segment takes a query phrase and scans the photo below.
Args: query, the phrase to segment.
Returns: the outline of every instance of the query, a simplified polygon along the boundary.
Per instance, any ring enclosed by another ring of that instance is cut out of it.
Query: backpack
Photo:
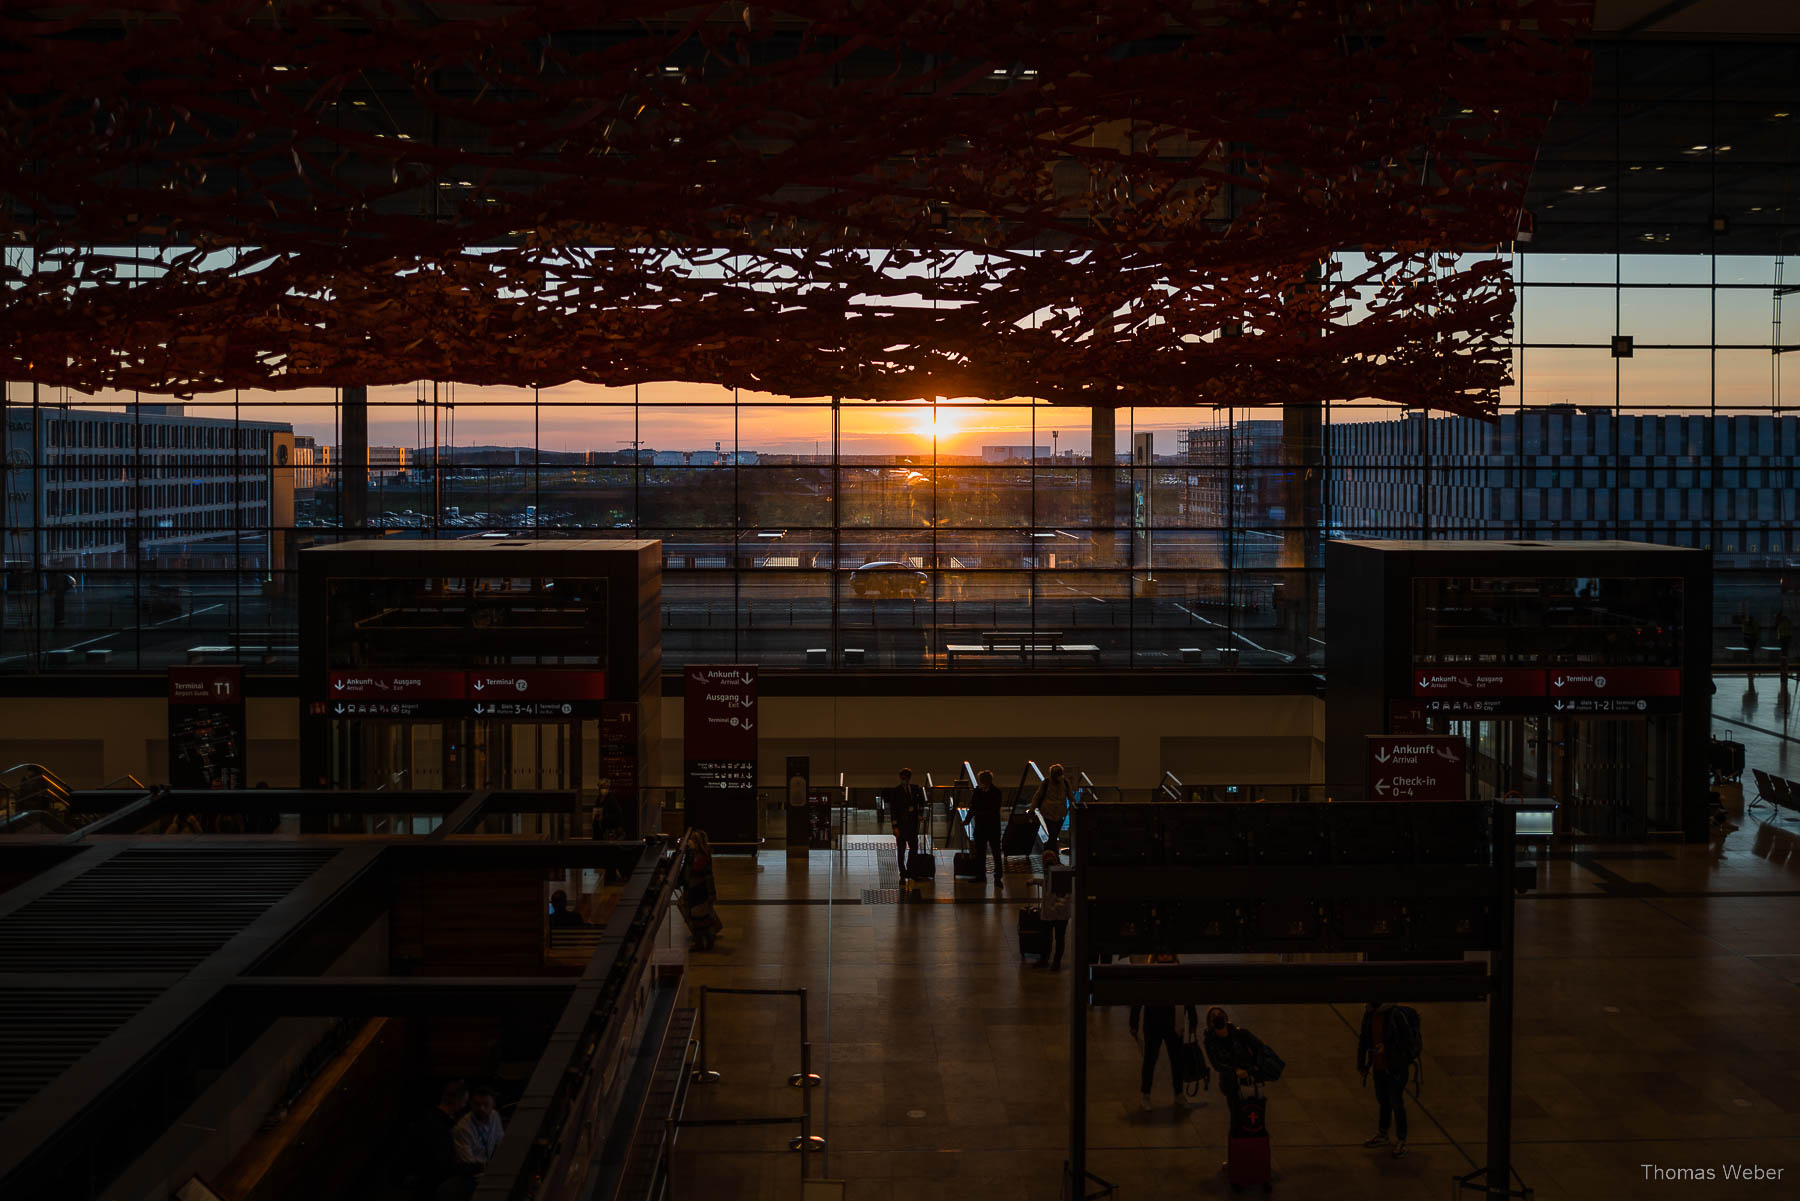
[[[1422,1036],[1419,1013],[1414,1009],[1406,1006],[1394,1005],[1389,1007],[1384,1017],[1383,1040],[1389,1060],[1401,1071],[1419,1061],[1422,1055]]]

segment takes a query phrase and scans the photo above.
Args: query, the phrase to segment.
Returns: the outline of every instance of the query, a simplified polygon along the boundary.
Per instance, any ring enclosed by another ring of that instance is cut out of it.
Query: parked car
[[[901,562],[877,561],[863,564],[852,572],[851,587],[857,597],[927,598],[931,593],[931,581],[927,574]]]

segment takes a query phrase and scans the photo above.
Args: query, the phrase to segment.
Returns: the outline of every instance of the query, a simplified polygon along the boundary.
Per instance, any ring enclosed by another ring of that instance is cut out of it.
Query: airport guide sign
[[[1368,735],[1367,800],[1460,800],[1468,798],[1466,742],[1460,735]]]
[[[1412,668],[1412,698],[1428,715],[1483,716],[1542,714],[1643,714],[1680,712],[1683,673],[1676,668],[1594,667],[1531,669],[1423,665]]]
[[[326,678],[323,697],[314,699],[313,710],[318,715],[352,717],[451,717],[464,715],[523,718],[555,718],[600,716],[606,693],[604,670],[499,667],[471,671],[436,669],[387,669],[331,671]]]

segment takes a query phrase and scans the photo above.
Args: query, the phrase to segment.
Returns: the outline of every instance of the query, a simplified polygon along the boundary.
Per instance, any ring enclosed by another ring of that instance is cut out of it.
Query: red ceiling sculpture
[[[1535,146],[1555,102],[1581,92],[1591,0],[1038,0],[865,0],[698,9],[631,3],[271,3],[267,0],[9,3],[0,17],[0,193],[6,229],[0,375],[58,385],[174,392],[443,380],[530,385],[686,380],[812,397],[1035,396],[1081,405],[1238,404],[1363,397],[1471,413],[1490,410],[1506,377],[1512,285],[1496,251],[1513,237]]]

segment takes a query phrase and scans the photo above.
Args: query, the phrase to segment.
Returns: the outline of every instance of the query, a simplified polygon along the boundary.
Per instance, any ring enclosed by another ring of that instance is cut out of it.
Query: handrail
[[[100,786],[100,790],[109,790],[119,785],[124,784],[134,790],[144,791],[147,786],[131,773],[127,772]]]
[[[972,789],[977,787],[977,778],[975,770],[969,761],[965,760],[962,763],[962,774],[968,785]]]
[[[1184,783],[1170,771],[1165,770],[1155,791],[1173,800],[1179,801],[1183,798]],[[1172,781],[1173,789],[1169,786]]]

